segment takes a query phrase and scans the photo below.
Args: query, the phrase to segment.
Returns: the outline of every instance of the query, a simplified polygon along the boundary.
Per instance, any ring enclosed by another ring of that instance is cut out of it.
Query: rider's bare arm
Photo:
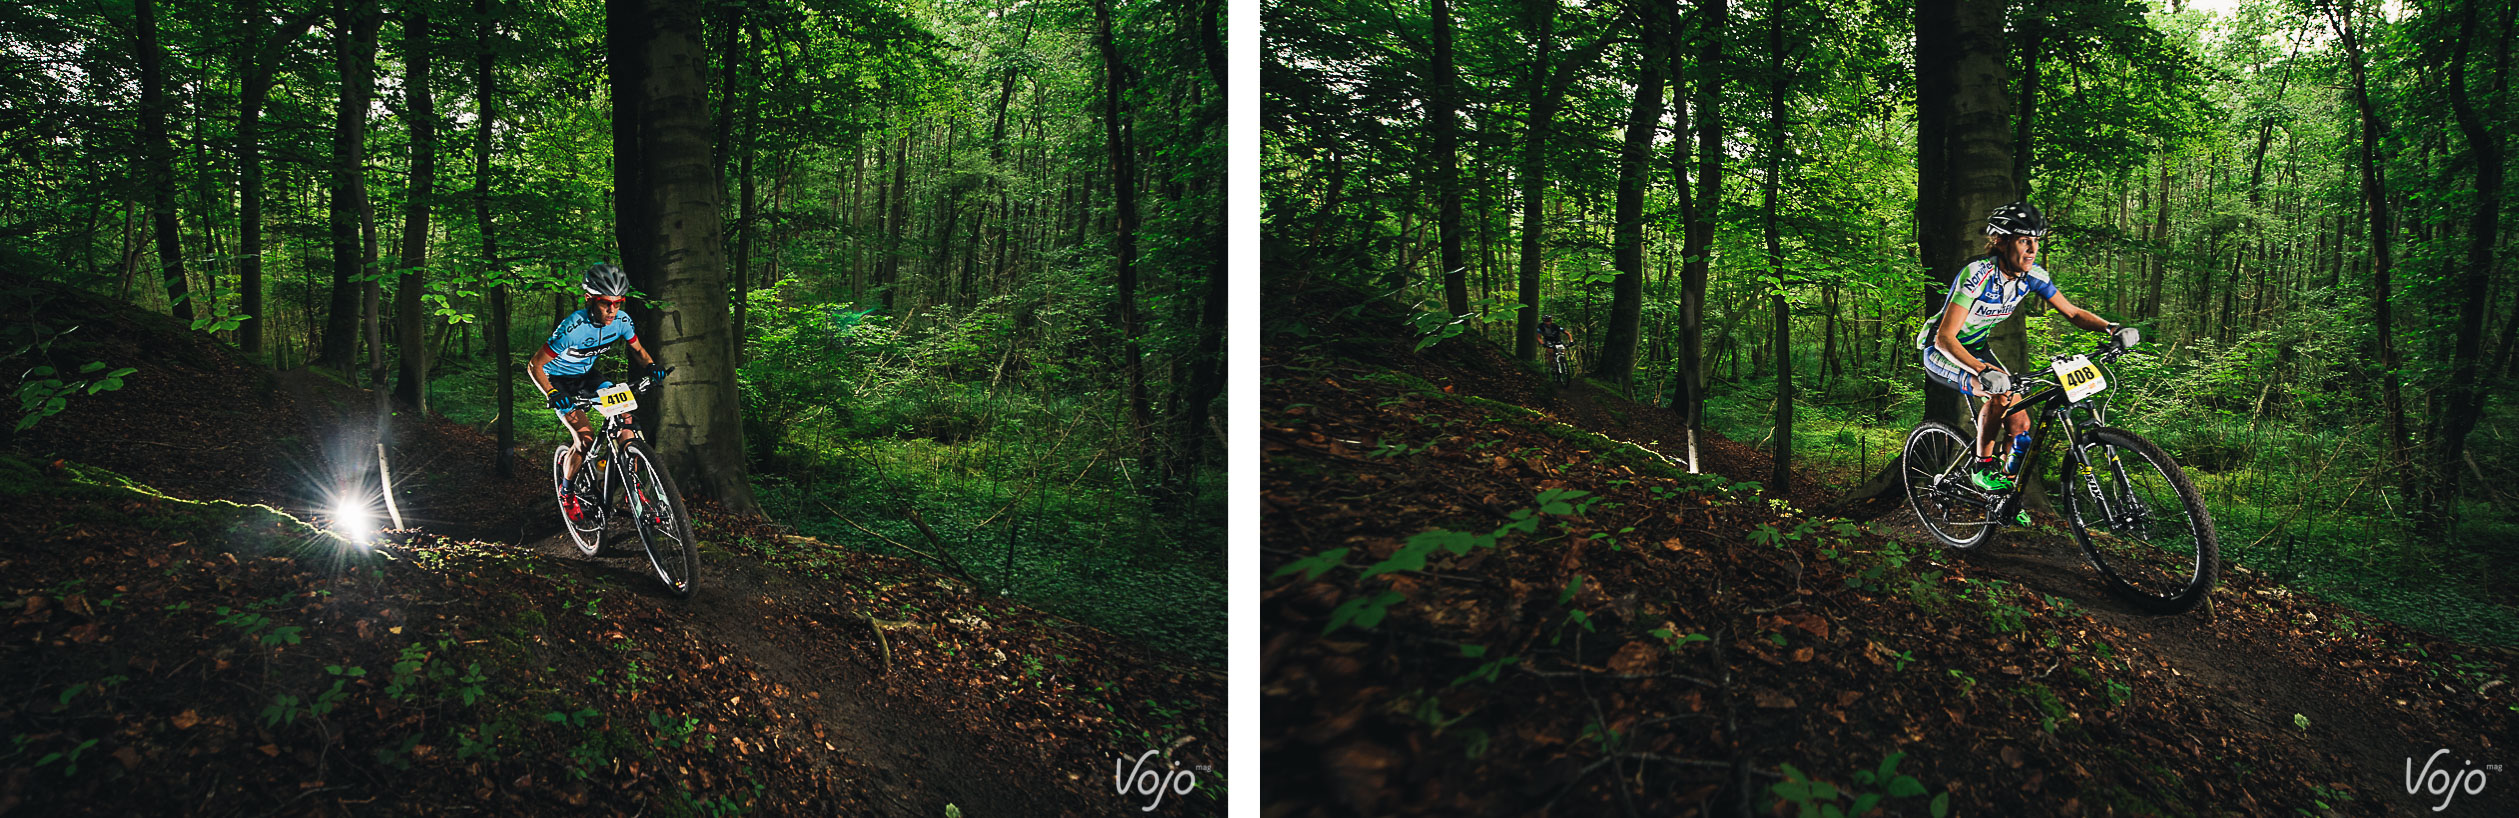
[[[1982,372],[1993,366],[1976,358],[1958,341],[1957,334],[1967,318],[1969,303],[1966,299],[1954,299],[1946,306],[1945,314],[1940,321],[1934,342],[1940,350],[1973,371]]]
[[[2075,325],[2088,330],[2097,331],[2105,331],[2111,323],[2096,314],[2075,305],[2060,292],[2046,299],[2062,316]]]
[[[628,349],[637,356],[640,366],[652,369],[656,366],[656,360],[634,336],[627,344]]]
[[[549,395],[555,388],[550,382],[544,371],[544,366],[558,357],[547,344],[538,347],[530,358],[527,367],[527,374],[544,395]]]

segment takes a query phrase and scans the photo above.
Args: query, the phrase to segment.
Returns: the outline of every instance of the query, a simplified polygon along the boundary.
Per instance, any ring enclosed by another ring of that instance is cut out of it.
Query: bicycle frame
[[[2117,519],[2116,510],[2109,507],[2111,501],[2089,469],[2091,464],[2083,453],[2091,433],[2105,424],[2105,405],[2111,396],[2100,396],[2081,402],[2067,402],[2062,384],[2040,377],[2031,381],[2031,385],[2045,385],[2045,389],[2021,398],[1998,419],[1998,427],[2003,426],[2011,415],[2035,410],[2039,412],[2031,426],[2029,443],[2016,467],[2019,475],[2025,477],[2031,474],[2043,451],[2050,426],[2062,427],[2071,464],[2080,466],[2061,476],[2067,480],[2077,474],[2084,480],[2090,496],[2099,504],[2106,519]],[[1993,511],[1997,517],[2008,516],[2020,502],[2021,492],[2014,488]],[[2113,476],[2123,485],[2128,477],[2112,449],[2105,452]],[[2092,363],[2103,366],[2117,357],[2121,352],[2105,355]],[[2076,411],[2087,412],[2087,417],[2076,421]]]
[[[623,455],[624,431],[628,439],[645,440],[644,434],[626,420],[634,416],[636,410],[618,415],[603,416],[603,425],[595,433],[596,441],[581,454],[580,469],[585,468],[597,459],[606,465],[596,473],[592,497],[598,500],[609,496],[614,480],[626,461]],[[625,477],[622,481],[631,504],[630,512],[633,520],[646,513],[646,506],[651,503],[644,495],[644,485]],[[578,398],[577,410],[592,410],[595,401],[590,398]]]

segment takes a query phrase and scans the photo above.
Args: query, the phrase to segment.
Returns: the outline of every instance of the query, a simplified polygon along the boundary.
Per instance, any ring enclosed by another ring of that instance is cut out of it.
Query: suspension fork
[[[2088,454],[2088,447],[2097,443],[2095,436],[2087,438],[2080,434],[2081,427],[2072,421],[2072,406],[2068,404],[2051,412],[2055,421],[2065,427],[2071,454],[2071,473],[2068,477],[2078,476],[2087,490],[2087,494],[2097,506],[2101,518],[2112,522],[2119,519],[2116,499],[2104,490]],[[2118,485],[2126,485],[2126,476],[2113,448],[2102,445],[2101,450]],[[2098,423],[2095,419],[2091,425],[2095,429]]]

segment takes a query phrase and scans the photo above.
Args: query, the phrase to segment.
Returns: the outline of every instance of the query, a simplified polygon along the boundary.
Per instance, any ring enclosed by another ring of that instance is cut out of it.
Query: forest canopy
[[[1827,4],[1793,0],[1495,4],[1265,2],[1262,254],[1272,303],[1325,286],[1383,294],[1414,310],[1425,343],[1475,334],[1535,361],[1534,322],[1548,312],[1573,329],[1578,363],[1598,386],[1670,406],[1695,424],[1775,451],[1778,486],[1789,466],[1830,470],[1852,495],[1877,495],[1902,432],[1924,416],[1960,420],[1961,396],[1924,378],[1913,339],[1965,259],[1985,253],[1984,220],[1995,205],[2028,199],[2058,225],[2039,261],[2074,304],[2144,331],[2144,353],[2129,360],[2111,419],[2151,431],[2199,477],[2233,557],[2363,605],[2454,632],[2519,641],[2512,618],[2476,601],[2517,598],[2512,391],[2519,307],[2507,246],[2513,4],[2466,0],[2389,4],[2328,0],[2215,3],[2050,0]],[[2036,300],[1994,333],[1993,352],[2015,371],[2096,342]],[[1272,314],[1273,333],[1302,319]]]
[[[578,277],[594,261],[625,266],[641,340],[675,371],[657,446],[687,490],[833,540],[900,552],[1201,657],[1222,655],[1223,105],[1221,3],[1030,0],[933,4],[864,0],[569,0],[544,4],[483,0],[222,0],[204,5],[126,0],[0,7],[0,265],[167,313],[277,369],[309,367],[391,392],[395,404],[500,431],[498,458],[535,470],[559,432],[521,374],[521,363],[582,300]],[[1111,583],[1151,574],[1170,583],[1142,605],[1090,605]],[[1188,598],[1213,614],[1182,625],[1157,608]],[[7,339],[12,365],[31,354],[46,327]]]

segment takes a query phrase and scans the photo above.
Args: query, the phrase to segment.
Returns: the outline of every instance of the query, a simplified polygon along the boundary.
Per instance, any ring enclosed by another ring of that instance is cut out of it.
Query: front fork
[[[2106,521],[2111,529],[2136,522],[2143,509],[2130,490],[2125,497],[2118,497],[2105,490],[2088,454],[2090,447],[2096,443],[2095,437],[2086,437],[2080,433],[2082,426],[2071,422],[2068,406],[2050,413],[2052,420],[2065,429],[2071,455],[2067,464],[2066,480],[2077,477],[2083,482],[2087,495],[2096,506],[2099,519]],[[2132,484],[2114,446],[2099,445],[2100,454],[2105,458],[2108,471],[2117,486],[2130,488]],[[2087,426],[2094,431],[2100,423],[2094,419]]]

